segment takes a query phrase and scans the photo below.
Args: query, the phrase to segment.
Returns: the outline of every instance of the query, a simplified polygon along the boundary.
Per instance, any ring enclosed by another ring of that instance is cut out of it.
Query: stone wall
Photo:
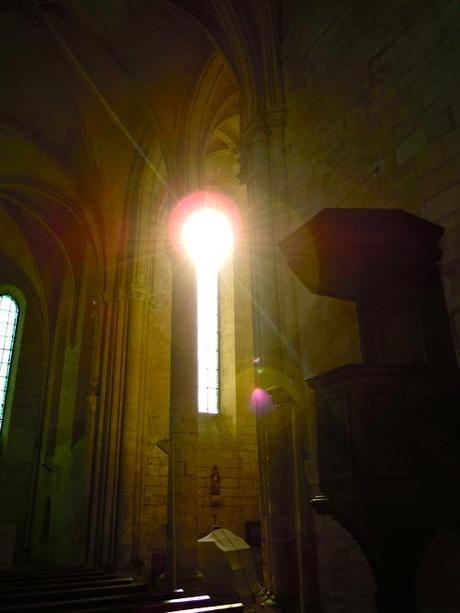
[[[231,530],[245,538],[245,521],[256,521],[259,515],[258,504],[257,448],[255,416],[250,407],[253,362],[251,353],[252,343],[248,336],[250,325],[250,311],[241,287],[241,280],[247,272],[247,265],[236,256],[220,272],[220,415],[199,415],[199,439],[200,443],[198,491],[199,501],[198,533],[202,536],[210,531],[215,523]],[[214,466],[218,466],[221,479],[221,501],[212,501],[209,496],[210,474]]]
[[[227,528],[245,539],[245,521],[257,521],[259,516],[258,495],[257,451],[255,437],[255,423],[240,424],[238,433],[234,431],[226,416],[201,415],[200,420],[200,446],[198,484],[199,509],[198,526],[199,536],[204,536],[216,525]],[[210,495],[210,475],[214,465],[218,467],[221,485],[221,492],[218,498]],[[255,421],[254,415],[252,419],[247,418],[246,422]]]
[[[287,110],[286,153],[290,204],[296,213],[298,226],[324,207],[368,207],[401,208],[446,227],[442,267],[449,310],[459,353],[458,320],[459,315],[460,211],[460,109],[459,35],[460,6],[458,1],[436,2],[430,0],[402,2],[395,1],[373,4],[355,1],[323,2],[306,7],[301,1],[286,5],[282,51]],[[343,352],[339,347],[351,343],[339,333],[338,341],[331,346],[337,361]],[[321,306],[313,307],[318,324],[328,308],[327,299],[321,299]],[[317,372],[316,364],[306,364],[309,372]],[[334,330],[342,328],[339,316]],[[324,368],[319,357],[318,366]]]
[[[32,560],[67,566],[83,564],[85,560],[90,492],[89,490],[91,467],[90,451],[92,447],[88,426],[89,398],[94,391],[91,387],[91,377],[92,357],[95,351],[95,321],[97,310],[97,295],[94,289],[93,263],[90,258],[85,258],[78,292],[74,291],[73,279],[68,274],[62,283],[59,309],[56,326],[52,336],[52,350],[50,360],[50,374],[44,407],[42,443],[38,467],[36,500],[33,512],[33,535]],[[49,534],[44,527],[49,522]]]
[[[240,254],[248,245],[239,245],[237,255],[223,269],[220,278],[220,411],[218,415],[199,414],[199,450],[197,484],[198,503],[197,534],[198,539],[210,532],[216,523],[233,531],[244,538],[247,521],[258,521],[259,515],[258,499],[259,493],[255,416],[249,403],[253,382],[253,367],[250,299],[247,290],[249,279],[248,260]],[[163,563],[167,534],[168,458],[156,445],[157,440],[169,436],[169,422],[171,272],[168,256],[160,250],[155,255],[154,306],[151,313],[150,332],[152,340],[146,348],[150,375],[146,383],[147,404],[143,438],[143,506],[141,526],[143,559],[148,566],[153,563],[153,575]],[[215,465],[219,469],[221,493],[218,499],[210,497],[210,475]]]
[[[199,507],[198,534],[204,537],[216,524],[229,529],[245,539],[245,522],[259,521],[259,487],[257,461],[256,420],[250,405],[250,398],[254,383],[254,373],[249,259],[246,223],[247,205],[246,187],[238,181],[239,166],[236,152],[225,149],[207,155],[204,166],[204,180],[206,184],[232,198],[241,220],[240,227],[236,228],[235,253],[220,273],[220,351],[221,403],[219,415],[199,415],[199,440],[200,444],[198,492]],[[214,465],[218,466],[221,479],[221,499],[216,507],[209,497],[210,475]]]
[[[23,234],[9,215],[6,207],[0,210],[1,243],[0,266],[0,293],[11,293],[18,300],[20,311],[0,439],[0,526],[14,526],[14,558],[19,561],[27,558],[30,542],[30,524],[34,509],[33,497],[37,466],[37,453],[40,441],[40,430],[43,406],[43,396],[48,369],[47,358],[47,334],[40,307],[40,286],[34,276],[36,264]]]

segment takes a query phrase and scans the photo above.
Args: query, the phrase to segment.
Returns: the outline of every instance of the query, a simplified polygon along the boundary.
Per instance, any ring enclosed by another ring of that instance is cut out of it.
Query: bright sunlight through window
[[[11,367],[14,343],[19,311],[17,303],[11,296],[5,294],[0,296],[0,430],[2,424],[8,384]]]
[[[216,414],[219,410],[219,268],[230,254],[233,248],[233,231],[229,219],[222,213],[216,209],[205,207],[198,209],[187,218],[182,227],[182,239],[189,254],[195,263],[197,275],[197,336],[198,358],[198,412]]]

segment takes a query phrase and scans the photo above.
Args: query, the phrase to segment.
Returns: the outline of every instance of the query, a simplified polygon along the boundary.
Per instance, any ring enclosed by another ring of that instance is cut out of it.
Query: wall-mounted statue
[[[221,480],[218,467],[217,465],[214,465],[210,474],[209,495],[209,507],[223,506],[223,498],[221,495]]]
[[[211,496],[216,495],[220,495],[220,476],[219,472],[218,467],[217,465],[214,465],[212,470],[210,474],[210,494]]]

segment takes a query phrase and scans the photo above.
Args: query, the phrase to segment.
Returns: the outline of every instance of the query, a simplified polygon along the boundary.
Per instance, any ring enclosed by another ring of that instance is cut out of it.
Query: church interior
[[[109,0],[0,0],[0,587],[0,611],[123,610],[180,610],[139,608],[139,601],[61,604],[50,587],[43,605],[33,600],[39,573],[88,573],[111,573],[154,591],[184,589],[187,594],[213,593],[200,540],[221,533],[251,553],[256,587],[246,596],[234,589],[196,610],[244,610],[331,613],[460,613],[460,0]]]

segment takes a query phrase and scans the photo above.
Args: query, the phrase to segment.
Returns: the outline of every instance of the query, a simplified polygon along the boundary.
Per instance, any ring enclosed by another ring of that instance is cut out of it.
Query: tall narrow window
[[[207,207],[197,208],[185,221],[182,230],[182,237],[186,247],[195,264],[197,281],[197,352],[198,374],[198,412],[214,414],[219,413],[219,268],[230,253],[233,247],[233,231],[229,219],[218,209]]]
[[[208,269],[197,268],[197,324],[198,378],[198,408],[199,412],[215,414],[219,412],[219,303],[218,278],[218,270],[214,268]]]
[[[15,299],[6,293],[0,296],[0,430],[2,425],[9,380],[11,372],[11,366],[19,312],[19,308]]]

